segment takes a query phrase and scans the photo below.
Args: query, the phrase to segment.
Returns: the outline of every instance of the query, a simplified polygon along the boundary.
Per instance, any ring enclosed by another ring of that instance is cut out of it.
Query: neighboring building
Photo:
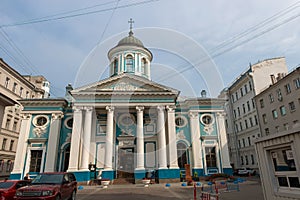
[[[89,170],[90,164],[96,165],[97,174],[101,174],[102,178],[108,178],[115,181],[127,178],[137,182],[144,178],[147,171],[154,171],[159,182],[172,181],[179,181],[180,171],[185,169],[186,164],[190,164],[190,173],[201,176],[216,172],[232,173],[229,159],[224,118],[224,100],[203,97],[178,100],[180,91],[154,82],[150,78],[152,54],[143,44],[140,40],[133,36],[131,29],[129,35],[121,40],[117,45],[108,52],[108,56],[110,63],[110,77],[88,85],[75,89],[68,85],[66,99],[27,99],[19,101],[24,108],[22,112],[24,116],[21,127],[22,131],[18,145],[16,159],[13,171],[11,175],[11,179],[22,179],[25,174],[29,172],[32,176],[38,172],[65,171],[73,172],[79,182],[87,182],[95,177]]]
[[[287,69],[285,61],[285,58],[274,58],[272,59],[268,59],[249,66],[248,70],[242,74],[227,88],[222,91],[220,97],[228,99],[225,105],[225,109],[227,114],[226,119],[226,123],[228,142],[231,164],[234,168],[247,167],[258,169],[258,163],[254,146],[254,139],[261,137],[258,120],[258,116],[254,98],[258,94],[272,83],[270,77],[272,75],[277,76],[278,74],[281,76],[287,73]]]
[[[260,93],[255,98],[259,115],[260,127],[263,137],[258,140],[255,145],[259,160],[259,166],[261,173],[261,178],[265,200],[294,199],[299,199],[300,195],[300,145],[300,66],[286,76],[272,77],[272,85]]]
[[[21,123],[21,119],[20,112],[21,108],[17,100],[27,98],[42,98],[45,92],[34,83],[31,83],[1,59],[0,60],[0,123],[1,127],[0,132],[0,179],[3,178],[8,177],[13,167],[15,154],[18,141],[20,127]]]

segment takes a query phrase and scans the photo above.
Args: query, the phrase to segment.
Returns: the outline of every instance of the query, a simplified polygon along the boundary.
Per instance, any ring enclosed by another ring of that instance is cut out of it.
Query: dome
[[[131,31],[130,31],[128,36],[120,40],[117,46],[126,46],[124,45],[134,46],[143,47],[144,49],[144,46],[142,42],[137,38],[133,36],[133,32]]]

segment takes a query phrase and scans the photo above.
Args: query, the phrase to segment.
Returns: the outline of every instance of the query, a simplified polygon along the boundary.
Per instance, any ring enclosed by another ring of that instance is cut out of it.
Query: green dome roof
[[[143,47],[144,49],[144,46],[142,42],[137,38],[133,36],[133,32],[131,31],[130,30],[129,34],[130,35],[120,40],[117,46],[126,46],[124,45]]]

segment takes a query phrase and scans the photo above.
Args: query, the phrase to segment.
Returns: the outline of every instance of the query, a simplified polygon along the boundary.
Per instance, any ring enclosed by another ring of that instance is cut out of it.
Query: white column
[[[47,146],[47,152],[45,167],[45,172],[53,172],[57,171],[56,168],[57,159],[58,151],[59,138],[60,134],[61,120],[63,117],[63,113],[53,113],[52,116],[50,128],[48,141]]]
[[[10,173],[15,174],[21,174],[21,178],[24,176],[23,171],[25,160],[26,155],[27,151],[27,142],[29,135],[31,124],[31,114],[23,114],[21,115],[22,119],[21,124],[19,137],[18,140],[16,154],[14,162],[14,167],[12,172]]]
[[[141,170],[144,169],[144,140],[143,123],[143,111],[144,107],[138,106],[136,107],[137,113],[137,148],[137,170]]]
[[[177,152],[176,141],[176,137],[175,120],[175,106],[167,106],[168,116],[168,133],[169,143],[168,145],[169,149],[168,154],[169,152],[169,159],[170,169],[178,169]]]
[[[157,108],[158,112],[157,129],[158,141],[159,165],[159,169],[167,169],[167,164],[166,149],[166,145],[165,128],[164,110],[164,106],[159,106]]]
[[[217,113],[217,122],[220,147],[222,163],[222,168],[231,168],[229,154],[227,138],[226,134],[225,121],[224,117],[225,113]]]
[[[83,133],[82,140],[82,154],[81,161],[80,170],[88,170],[89,161],[90,149],[91,136],[92,122],[93,108],[91,107],[85,107],[85,117]]]
[[[107,113],[107,118],[106,135],[105,152],[105,158],[104,169],[107,170],[112,170],[112,165],[113,147],[113,123],[114,111],[114,107],[110,106],[108,106],[106,107]]]
[[[192,146],[193,158],[193,168],[203,168],[202,161],[202,150],[200,140],[200,128],[199,121],[198,112],[189,112],[190,122],[191,128],[190,126]]]
[[[71,141],[70,155],[68,171],[77,171],[79,166],[80,148],[80,140],[82,133],[82,107],[76,107],[74,108],[73,121],[73,125]]]

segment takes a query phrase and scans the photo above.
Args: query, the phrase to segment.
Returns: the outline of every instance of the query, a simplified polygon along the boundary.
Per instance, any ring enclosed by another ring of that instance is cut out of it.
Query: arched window
[[[188,159],[187,158],[187,146],[184,142],[181,142],[177,143],[177,153],[178,161],[178,165],[180,169],[184,169],[186,167],[183,165],[187,164]]]
[[[116,58],[113,63],[113,69],[114,69],[113,73],[116,74],[117,74],[118,70],[118,61]]]
[[[147,64],[147,62],[145,58],[142,58],[141,63],[141,73],[145,74],[143,73],[145,73],[145,69]]]
[[[129,56],[126,56],[126,64],[127,72],[134,72],[133,57],[131,55],[127,55]]]

